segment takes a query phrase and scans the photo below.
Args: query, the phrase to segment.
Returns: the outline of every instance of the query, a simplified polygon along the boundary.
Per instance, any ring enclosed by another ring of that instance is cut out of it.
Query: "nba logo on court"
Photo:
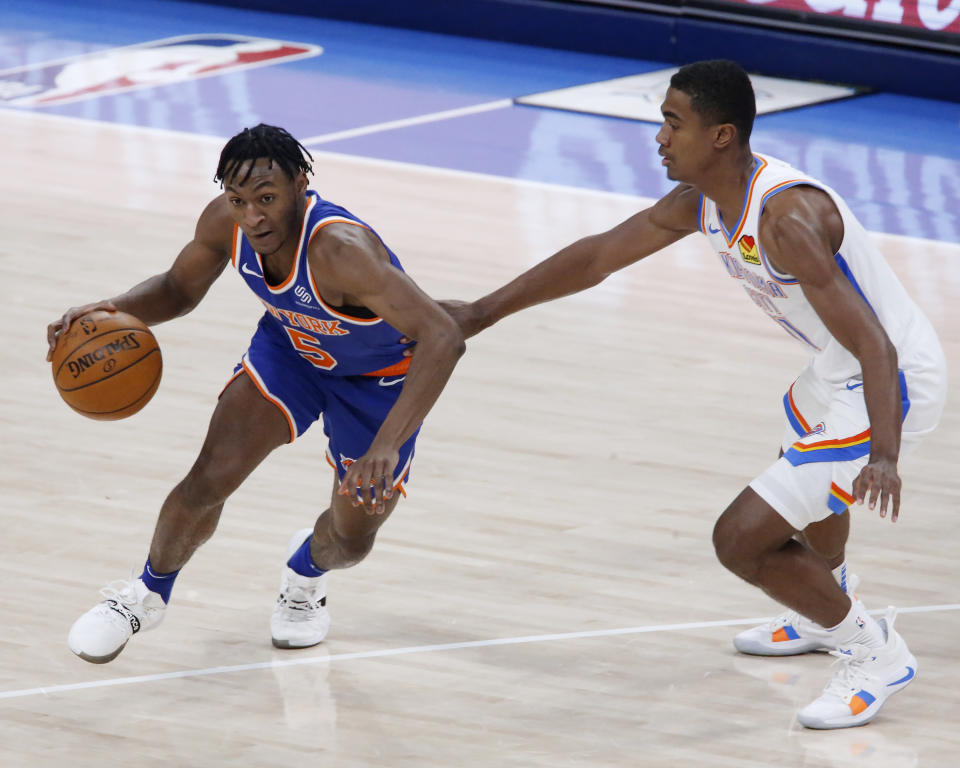
[[[0,105],[26,107],[52,106],[132,90],[159,86],[251,68],[292,61],[320,55],[323,49],[315,45],[244,36],[218,34],[214,35],[190,35],[169,38],[0,71]]]

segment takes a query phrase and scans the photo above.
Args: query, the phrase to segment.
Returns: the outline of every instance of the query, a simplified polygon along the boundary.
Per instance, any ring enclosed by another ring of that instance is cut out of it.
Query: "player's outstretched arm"
[[[576,293],[598,284],[611,274],[673,243],[697,229],[699,194],[689,186],[680,185],[652,206],[638,213],[607,232],[585,237],[564,248],[485,297],[473,302],[443,302],[444,307],[456,320],[466,339],[505,317],[528,307]]]
[[[874,312],[838,266],[835,256],[843,239],[843,223],[836,206],[826,193],[814,187],[798,186],[784,191],[767,200],[759,231],[760,241],[766,254],[778,269],[797,278],[805,295],[833,336],[858,359],[863,377],[863,391],[870,422],[871,449],[869,462],[853,484],[854,497],[874,510],[879,500],[881,518],[886,515],[887,503],[891,503],[891,520],[896,521],[899,514],[901,482],[897,469],[902,421],[897,352]]]
[[[184,247],[168,271],[149,278],[116,297],[70,308],[60,318],[49,325],[47,330],[48,346],[47,360],[50,360],[58,337],[67,331],[74,320],[95,309],[118,310],[132,314],[148,325],[154,325],[188,313],[198,304],[229,261],[232,240],[233,222],[224,205],[222,196],[218,196],[206,208],[199,218],[193,240]]]
[[[409,368],[401,394],[384,421],[367,453],[349,467],[338,492],[355,497],[357,487],[361,488],[365,506],[378,514],[384,511],[383,500],[393,495],[393,470],[399,458],[399,449],[414,432],[437,400],[465,347],[462,335],[453,319],[404,273],[393,266],[377,237],[365,228],[347,224],[331,224],[319,231],[310,246],[309,261],[317,286],[326,299],[336,304],[354,304],[365,306],[407,336],[418,340],[418,351]],[[375,500],[370,497],[371,485],[376,491]]]

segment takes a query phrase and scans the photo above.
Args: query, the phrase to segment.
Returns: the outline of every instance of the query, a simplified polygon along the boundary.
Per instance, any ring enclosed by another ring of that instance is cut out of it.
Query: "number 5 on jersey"
[[[331,370],[337,365],[337,361],[331,355],[321,348],[318,342],[313,336],[298,330],[285,326],[284,329],[287,333],[294,347],[299,353],[303,357],[316,367],[325,370]]]

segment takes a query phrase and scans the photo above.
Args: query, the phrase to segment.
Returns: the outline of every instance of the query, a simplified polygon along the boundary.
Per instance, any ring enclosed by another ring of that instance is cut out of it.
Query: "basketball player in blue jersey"
[[[323,641],[329,626],[326,599],[327,571],[354,566],[371,551],[377,531],[403,494],[420,425],[442,390],[465,347],[456,323],[405,274],[398,260],[370,227],[342,208],[307,190],[310,153],[283,129],[262,124],[234,136],[223,148],[215,178],[224,189],[200,214],[194,237],[165,273],[152,277],[115,298],[71,309],[48,327],[49,350],[75,319],[94,309],[124,310],[152,326],[193,310],[226,267],[231,264],[266,308],[249,347],[220,396],[198,459],[163,503],[141,577],[114,583],[101,590],[105,600],[80,617],[69,631],[68,644],[79,657],[97,664],[115,659],[133,634],[156,626],[163,617],[175,578],[199,546],[213,534],[226,499],[274,448],[300,437],[321,415],[328,440],[327,458],[336,473],[331,503],[311,528],[299,531],[290,539],[280,594],[270,620],[273,644],[281,648],[309,647]],[[420,350],[415,360],[403,356],[402,335],[418,339]]]
[[[680,183],[658,202],[610,230],[573,243],[489,295],[471,303],[445,303],[467,337],[524,308],[581,291],[691,233],[701,231],[714,247],[725,272],[744,288],[751,301],[811,353],[811,361],[784,397],[786,428],[779,459],[747,486],[717,519],[713,540],[721,564],[785,605],[789,611],[769,624],[741,633],[734,643],[745,654],[786,655],[828,648],[840,658],[838,671],[819,697],[799,713],[800,723],[811,728],[841,728],[870,722],[890,694],[900,690],[916,677],[917,663],[893,625],[894,611],[878,622],[867,613],[847,578],[844,550],[849,530],[848,506],[856,501],[896,521],[900,507],[899,454],[936,426],[944,404],[946,385],[944,356],[933,328],[908,295],[842,199],[830,188],[779,161],[753,153],[748,142],[756,111],[753,89],[745,72],[732,61],[711,61],[684,66],[673,77],[662,106],[663,124],[656,138],[667,176]]]

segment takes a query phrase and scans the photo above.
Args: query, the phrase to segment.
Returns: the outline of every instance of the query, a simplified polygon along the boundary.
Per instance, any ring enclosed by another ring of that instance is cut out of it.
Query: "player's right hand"
[[[46,357],[47,362],[52,361],[52,356],[58,339],[61,335],[67,332],[75,319],[95,310],[117,311],[116,306],[110,300],[103,300],[76,307],[71,307],[57,320],[49,324],[47,328],[48,351]]]

